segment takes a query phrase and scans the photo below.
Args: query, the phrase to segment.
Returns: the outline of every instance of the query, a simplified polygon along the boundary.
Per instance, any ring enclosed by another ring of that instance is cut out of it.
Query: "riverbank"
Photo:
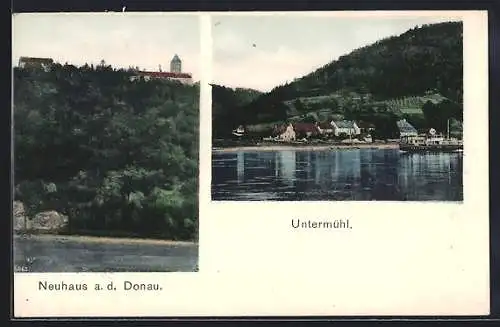
[[[74,235],[37,234],[15,234],[13,239],[30,239],[38,241],[76,242],[84,243],[111,244],[125,244],[152,245],[184,246],[191,246],[196,245],[196,242],[184,241],[179,241],[156,239],[133,238],[119,237],[104,237],[96,236]]]
[[[262,144],[238,146],[218,147],[212,148],[212,152],[218,153],[222,153],[242,151],[278,151],[282,150],[311,151],[339,150],[346,149],[399,149],[399,143],[369,143],[365,144],[359,143],[361,144]]]

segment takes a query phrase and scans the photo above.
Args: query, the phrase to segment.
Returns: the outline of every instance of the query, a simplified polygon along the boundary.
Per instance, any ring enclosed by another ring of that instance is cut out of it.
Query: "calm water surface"
[[[364,201],[371,200],[416,201],[463,201],[463,155],[459,153],[430,153],[414,154],[400,153],[398,149],[343,149],[322,151],[292,150],[268,151],[243,151],[231,153],[213,153],[212,162],[212,200],[244,200],[248,201],[269,200],[350,200]]]
[[[99,243],[69,240],[25,238],[16,236],[14,240],[14,261],[15,267],[22,267],[29,272],[192,272],[198,264],[198,245],[174,245],[121,243]]]

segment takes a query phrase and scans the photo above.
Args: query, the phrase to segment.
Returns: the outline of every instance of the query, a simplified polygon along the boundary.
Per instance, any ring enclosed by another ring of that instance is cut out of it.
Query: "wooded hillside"
[[[131,71],[117,70],[105,65],[79,67],[55,64],[50,72],[31,69],[14,68],[15,199],[23,202],[31,215],[42,210],[56,210],[69,216],[70,233],[158,237],[172,239],[197,239],[198,213],[198,148],[199,86],[186,86],[175,82],[155,80],[130,82]]]
[[[398,118],[406,118],[421,128],[431,127],[434,122],[424,111],[424,106],[439,108],[443,107],[444,112],[453,112],[451,116],[444,114],[431,117],[442,119],[452,118],[462,120],[463,74],[462,22],[449,22],[415,27],[400,35],[387,38],[349,53],[311,73],[288,84],[277,86],[271,91],[258,97],[250,103],[227,106],[223,94],[214,90],[213,99],[214,106],[224,107],[216,110],[231,112],[230,119],[226,118],[226,123],[232,126],[242,124],[247,125],[273,122],[326,120],[334,116],[349,119],[360,119],[377,123],[381,126],[392,126]],[[381,136],[390,137],[398,130],[383,128]],[[443,126],[443,121],[437,121],[438,126]],[[215,121],[214,126],[219,126],[219,122]]]
[[[212,86],[212,129],[215,137],[227,137],[231,132],[231,128],[227,128],[230,127],[241,118],[237,116],[241,113],[240,108],[250,103],[263,93],[259,91],[251,89],[235,88],[235,89],[213,84]]]

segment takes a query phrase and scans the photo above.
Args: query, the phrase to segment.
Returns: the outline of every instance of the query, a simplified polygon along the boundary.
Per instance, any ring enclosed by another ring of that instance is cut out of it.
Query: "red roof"
[[[139,73],[140,75],[147,76],[162,78],[192,78],[191,74],[187,73],[164,72],[152,72],[144,71]]]
[[[310,132],[314,134],[319,134],[319,131],[317,125],[313,123],[296,123],[292,125],[295,131],[296,132],[308,133]]]
[[[321,122],[320,124],[319,122],[319,127],[322,129],[332,129],[333,127],[330,122]]]

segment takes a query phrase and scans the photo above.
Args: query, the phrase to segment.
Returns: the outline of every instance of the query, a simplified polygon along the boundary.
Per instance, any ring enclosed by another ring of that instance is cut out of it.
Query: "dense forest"
[[[230,88],[214,84],[212,84],[212,97],[216,100],[212,102],[212,129],[215,137],[227,137],[231,132],[231,128],[228,128],[228,122],[233,122],[237,121],[239,112],[237,109],[239,106],[243,106],[251,102],[263,93],[254,89],[234,88]]]
[[[23,202],[29,217],[43,210],[55,210],[69,216],[69,233],[80,234],[119,235],[191,240],[198,238],[198,165],[199,85],[187,86],[177,82],[160,80],[142,81],[130,81],[131,72],[115,69],[104,64],[95,67],[87,65],[80,67],[56,64],[49,71],[14,68],[15,199]]]
[[[305,76],[285,85],[281,85],[249,102],[238,102],[238,97],[214,88],[212,100],[218,114],[214,119],[214,136],[222,133],[216,129],[225,125],[218,117],[224,117],[226,129],[240,124],[245,125],[290,121],[320,121],[337,117],[341,119],[357,119],[369,121],[376,125],[380,137],[393,137],[398,132],[394,125],[398,119],[405,118],[422,128],[436,127],[441,131],[448,118],[462,121],[463,73],[462,22],[450,22],[436,24],[417,26],[398,36],[390,37],[351,52]],[[443,111],[439,115],[428,109]]]

